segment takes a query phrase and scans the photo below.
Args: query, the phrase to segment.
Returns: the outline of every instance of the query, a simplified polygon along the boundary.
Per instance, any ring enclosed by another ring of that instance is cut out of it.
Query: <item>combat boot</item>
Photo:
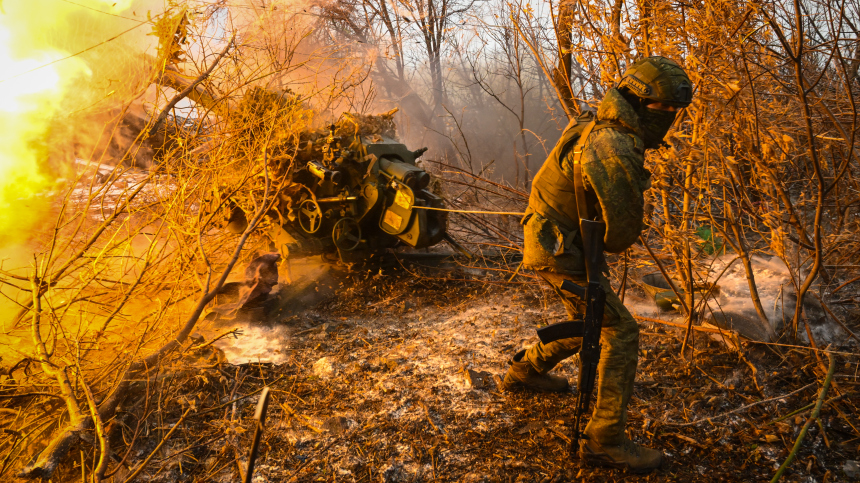
[[[527,361],[522,360],[527,350],[520,350],[509,362],[510,366],[506,374],[502,384],[502,389],[506,390],[525,389],[547,392],[564,392],[570,387],[567,378],[545,374],[541,374]]]
[[[608,466],[628,470],[635,473],[645,473],[661,467],[664,457],[661,451],[648,448],[637,444],[625,437],[620,445],[602,445],[594,440],[581,439],[579,456],[582,463],[593,466]]]

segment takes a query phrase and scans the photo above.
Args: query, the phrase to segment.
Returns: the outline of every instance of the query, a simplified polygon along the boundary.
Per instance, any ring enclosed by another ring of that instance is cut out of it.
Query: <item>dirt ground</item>
[[[611,469],[582,467],[568,450],[576,392],[560,394],[507,393],[497,387],[511,355],[536,341],[534,328],[566,318],[560,303],[525,274],[510,284],[497,282],[489,273],[439,268],[439,263],[386,267],[379,271],[327,272],[302,289],[313,296],[286,304],[284,312],[266,325],[247,326],[238,339],[225,338],[216,342],[225,352],[200,351],[191,369],[196,375],[183,381],[192,411],[182,430],[165,445],[145,479],[160,481],[239,481],[239,465],[250,446],[253,411],[262,385],[273,388],[267,423],[253,482],[464,482],[769,481],[789,453],[810,409],[782,418],[816,401],[827,366],[827,355],[786,347],[747,345],[738,353],[700,333],[694,336],[695,356],[691,365],[679,356],[683,329],[641,322],[639,370],[629,413],[628,433],[636,442],[664,450],[670,463],[663,469],[644,476]],[[821,426],[813,425],[782,482],[856,481],[852,460],[860,460],[860,419],[857,412],[858,356],[836,354],[836,372],[822,411]],[[152,436],[161,435],[179,418],[183,408],[166,408],[163,424]],[[239,361],[235,347],[240,341],[246,351],[257,348],[259,362]],[[556,370],[575,383],[577,367],[567,360]],[[150,437],[152,441],[131,458],[147,455],[160,438]],[[830,349],[857,353],[849,347]],[[633,288],[626,297],[638,296]]]

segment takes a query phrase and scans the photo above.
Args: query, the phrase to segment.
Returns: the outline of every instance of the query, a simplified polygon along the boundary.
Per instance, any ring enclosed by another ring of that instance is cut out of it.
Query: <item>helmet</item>
[[[638,97],[662,103],[681,108],[688,106],[692,100],[692,84],[686,73],[676,62],[661,56],[653,56],[636,61],[625,71],[618,86],[618,90],[626,90]]]

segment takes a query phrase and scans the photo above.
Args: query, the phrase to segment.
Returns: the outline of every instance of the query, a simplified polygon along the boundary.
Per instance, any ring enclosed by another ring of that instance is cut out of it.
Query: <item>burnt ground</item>
[[[669,465],[644,477],[612,469],[581,467],[568,451],[575,392],[556,394],[507,393],[497,389],[508,359],[516,350],[535,343],[534,327],[566,318],[561,304],[526,275],[513,284],[483,282],[492,274],[414,267],[326,275],[309,291],[320,294],[308,307],[290,306],[290,313],[272,321],[268,350],[278,354],[277,363],[230,364],[208,346],[183,368],[195,374],[176,384],[189,396],[185,403],[162,409],[160,427],[153,427],[145,444],[130,456],[131,461],[141,461],[188,407],[189,417],[155,456],[141,481],[240,481],[238,466],[251,443],[252,414],[262,385],[273,389],[254,482],[328,481],[351,482],[769,481],[789,453],[810,410],[782,419],[816,400],[828,361],[806,349],[745,344],[740,354],[700,333],[694,336],[694,364],[681,359],[681,328],[641,322],[639,371],[629,413],[628,432],[636,442],[665,450]],[[821,414],[821,426],[813,425],[782,481],[802,482],[851,481],[851,460],[860,460],[860,419],[857,412],[858,356],[838,354],[834,381]],[[576,365],[566,360],[557,371],[575,382]],[[715,419],[691,425],[682,425],[710,417]],[[749,408],[718,417],[749,404]]]

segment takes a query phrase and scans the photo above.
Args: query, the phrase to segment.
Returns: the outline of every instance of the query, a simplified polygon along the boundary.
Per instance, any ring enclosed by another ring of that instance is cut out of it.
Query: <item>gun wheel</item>
[[[356,220],[352,218],[347,217],[339,220],[334,226],[332,232],[333,241],[336,247],[341,251],[352,251],[358,248],[361,242],[361,230],[360,226]]]
[[[320,228],[322,220],[322,213],[319,205],[314,199],[307,199],[301,203],[298,212],[298,219],[300,227],[307,233],[310,234],[316,233]]]

